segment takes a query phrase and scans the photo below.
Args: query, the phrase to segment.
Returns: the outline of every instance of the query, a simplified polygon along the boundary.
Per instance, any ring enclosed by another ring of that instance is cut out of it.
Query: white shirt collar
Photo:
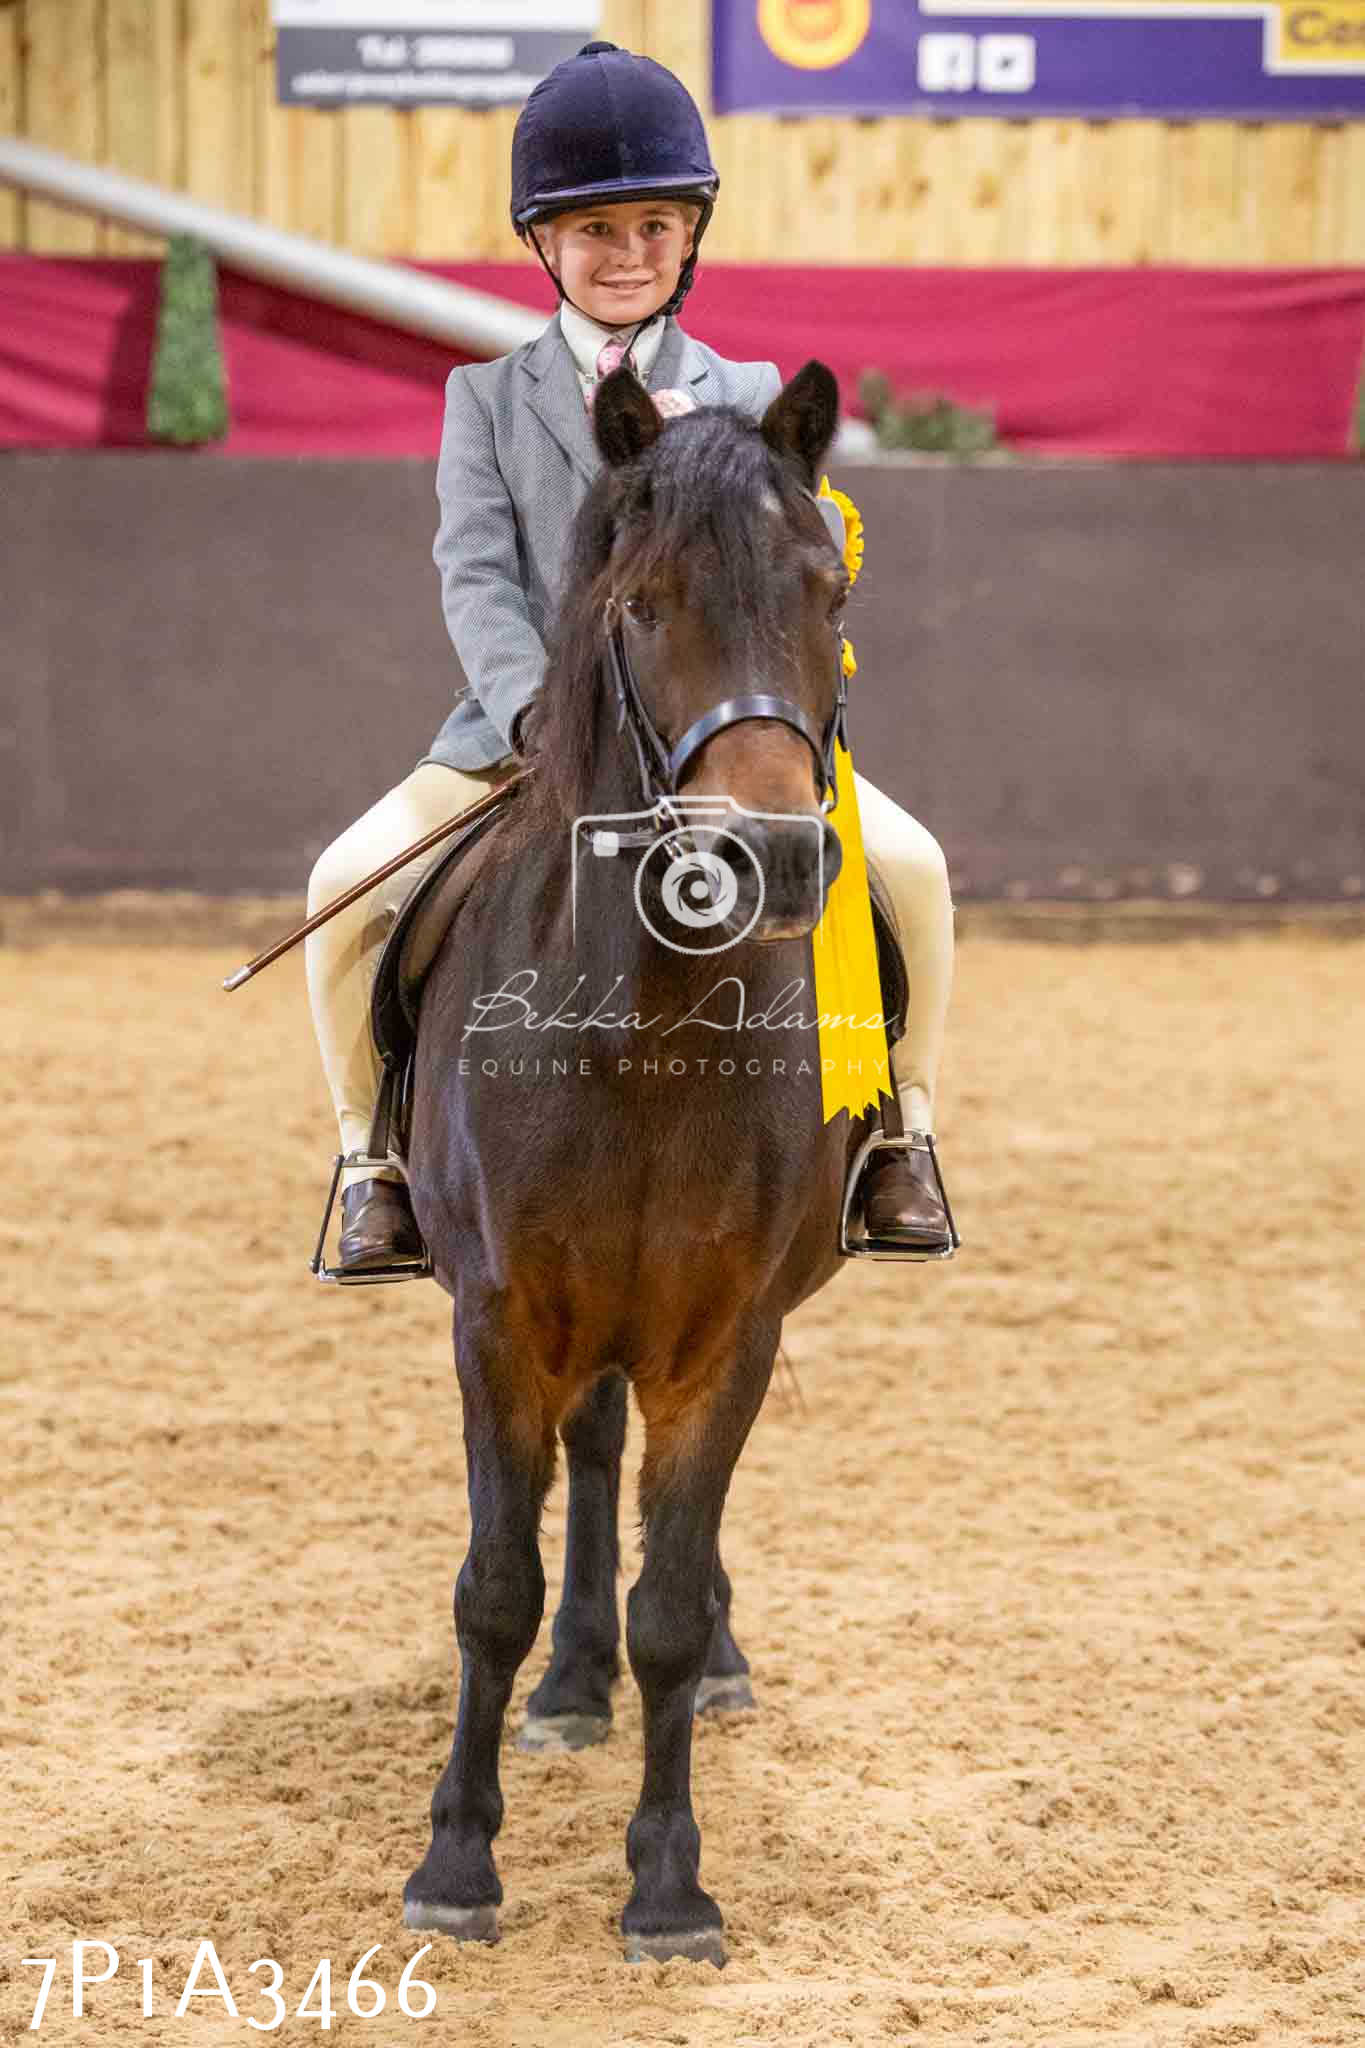
[[[562,301],[559,314],[561,329],[572,353],[582,383],[587,389],[597,381],[596,364],[603,344],[614,339],[628,339],[630,328],[610,329],[585,316],[567,301]],[[667,324],[666,318],[655,316],[630,347],[641,382],[647,382],[660,350]]]

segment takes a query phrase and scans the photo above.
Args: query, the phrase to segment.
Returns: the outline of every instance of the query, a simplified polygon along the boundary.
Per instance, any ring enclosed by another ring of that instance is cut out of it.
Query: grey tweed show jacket
[[[556,316],[537,339],[492,362],[457,366],[448,379],[436,486],[441,515],[432,554],[440,576],[444,618],[468,683],[424,758],[466,770],[487,767],[509,756],[511,721],[540,688],[545,666],[544,638],[558,591],[572,521],[601,465],[573,356]],[[685,333],[671,315],[647,386],[686,390],[701,405],[728,403],[759,418],[782,387],[774,363],[731,363]]]

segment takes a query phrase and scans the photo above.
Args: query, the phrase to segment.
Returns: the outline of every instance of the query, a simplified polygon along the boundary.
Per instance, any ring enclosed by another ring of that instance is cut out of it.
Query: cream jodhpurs
[[[932,1130],[936,1086],[953,972],[953,908],[945,859],[933,835],[863,777],[854,773],[865,849],[884,877],[896,911],[909,982],[907,1031],[893,1055],[897,1092],[907,1128]],[[309,937],[304,946],[308,991],[326,1078],[339,1120],[342,1152],[365,1151],[381,1073],[368,1022],[371,985],[383,943],[401,900],[440,849],[405,867]],[[471,773],[427,761],[376,803],[323,853],[312,872],[307,898],[310,916],[403,849],[483,796],[511,771],[507,766]],[[348,1169],[345,1184],[371,1177],[366,1169]]]

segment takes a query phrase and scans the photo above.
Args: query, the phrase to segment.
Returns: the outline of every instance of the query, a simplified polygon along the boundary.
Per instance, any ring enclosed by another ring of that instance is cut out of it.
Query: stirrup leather
[[[429,1252],[424,1245],[421,1259],[395,1260],[392,1266],[348,1272],[339,1265],[328,1268],[325,1262],[325,1243],[337,1199],[344,1168],[391,1169],[395,1161],[388,1155],[376,1155],[372,1149],[336,1155],[333,1173],[310,1270],[319,1281],[344,1286],[391,1284],[434,1276]]]
[[[841,1214],[839,1251],[840,1255],[918,1261],[951,1259],[961,1244],[938,1162],[933,1136],[929,1131],[913,1130],[903,1135],[889,1135],[875,1128],[856,1152],[848,1174]],[[865,1166],[874,1152],[887,1149],[928,1152],[935,1184],[947,1220],[950,1243],[941,1249],[918,1248],[896,1239],[871,1237],[862,1214],[859,1193]]]

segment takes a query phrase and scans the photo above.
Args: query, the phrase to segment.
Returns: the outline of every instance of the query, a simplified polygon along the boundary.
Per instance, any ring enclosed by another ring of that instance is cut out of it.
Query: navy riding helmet
[[[703,207],[674,295],[653,319],[678,311],[692,285],[700,242],[711,217],[719,184],[701,116],[689,92],[678,78],[655,60],[626,51],[609,42],[593,41],[554,68],[532,91],[517,121],[513,139],[511,216],[518,235],[529,239],[552,277],[532,225],[555,214],[593,204],[662,198],[690,198]]]

